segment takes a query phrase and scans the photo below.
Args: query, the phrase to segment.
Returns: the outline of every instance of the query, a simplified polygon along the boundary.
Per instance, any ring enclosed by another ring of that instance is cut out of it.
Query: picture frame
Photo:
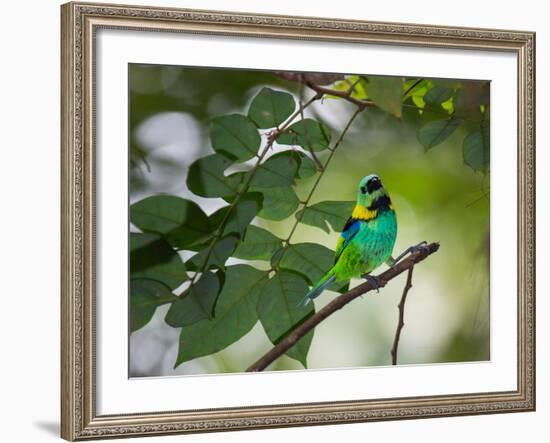
[[[62,205],[61,385],[61,436],[70,441],[100,438],[159,435],[389,420],[530,411],[535,410],[535,36],[532,32],[463,28],[443,26],[369,22],[334,19],[265,15],[71,2],[62,6],[62,57],[61,61],[62,89],[61,139],[62,143]],[[516,58],[517,76],[517,288],[514,292],[517,308],[516,389],[433,395],[398,396],[390,398],[349,399],[222,407],[211,406],[178,410],[171,408],[146,412],[125,411],[105,414],[98,413],[97,334],[98,323],[97,276],[97,253],[101,239],[97,234],[97,212],[101,205],[96,196],[96,189],[105,172],[98,170],[97,141],[97,33],[101,30],[114,30],[124,33],[151,33],[216,36],[224,38],[255,38],[288,41],[308,41],[324,44],[382,45],[381,49],[394,47],[419,48],[430,50],[469,50],[511,54]]]

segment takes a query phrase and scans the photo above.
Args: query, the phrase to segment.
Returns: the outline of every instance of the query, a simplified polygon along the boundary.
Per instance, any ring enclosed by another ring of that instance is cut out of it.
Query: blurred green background
[[[417,364],[489,360],[490,345],[489,322],[489,177],[464,165],[461,146],[467,128],[460,128],[441,144],[426,152],[416,138],[418,122],[406,112],[401,120],[376,108],[367,108],[355,121],[315,193],[313,202],[328,200],[355,200],[357,182],[367,174],[376,173],[381,177],[392,198],[397,213],[399,228],[394,256],[409,246],[423,240],[441,242],[440,250],[415,268],[413,283],[406,305],[405,322],[399,347],[399,364]],[[194,160],[210,153],[209,125],[212,118],[230,112],[244,113],[253,96],[265,85],[299,95],[298,85],[269,72],[140,65],[129,66],[130,96],[130,202],[134,203],[148,196],[162,194],[178,195],[197,202],[209,214],[225,204],[224,200],[196,197],[186,188],[186,170]],[[406,278],[404,273],[377,294],[371,293],[355,301],[323,322],[316,328],[308,359],[308,369],[386,365],[391,364],[390,351],[398,317],[397,307]],[[168,306],[161,306],[147,326],[130,335],[130,377],[231,372],[240,371],[261,356],[272,346],[259,323],[247,335],[221,352],[185,363],[173,369],[178,347],[179,331],[163,322]],[[341,100],[324,99],[310,107],[305,114],[325,122],[337,135],[355,110],[354,106]],[[320,243],[334,250],[338,233],[328,235],[319,229],[300,224],[294,237],[295,241]],[[284,238],[292,226],[292,218],[278,223],[256,218],[255,223]],[[283,356],[268,369],[274,370],[304,369],[298,362]],[[316,177],[299,181],[297,191],[300,197],[307,195]],[[325,291],[315,302],[317,311],[337,294]]]

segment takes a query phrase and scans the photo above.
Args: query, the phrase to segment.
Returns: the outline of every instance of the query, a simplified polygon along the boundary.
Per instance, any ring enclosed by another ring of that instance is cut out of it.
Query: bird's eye
[[[360,189],[363,194],[366,194],[367,192],[367,188],[365,186],[361,186]]]
[[[366,187],[369,194],[381,188],[382,186],[382,184],[379,178],[377,177],[372,177],[368,182]]]

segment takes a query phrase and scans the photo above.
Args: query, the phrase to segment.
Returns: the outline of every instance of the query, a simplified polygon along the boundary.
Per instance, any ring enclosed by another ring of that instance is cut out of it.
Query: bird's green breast
[[[367,221],[360,221],[361,225],[357,233],[346,247],[339,258],[337,263],[334,268],[337,280],[343,280],[362,275],[371,272],[390,258],[395,243],[397,232],[397,223],[395,212],[388,208],[378,212],[376,217]]]

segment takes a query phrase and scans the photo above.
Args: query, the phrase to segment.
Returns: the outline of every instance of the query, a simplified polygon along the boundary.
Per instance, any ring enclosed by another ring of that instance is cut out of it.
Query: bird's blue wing
[[[350,217],[346,223],[337,242],[335,254],[335,264],[345,248],[356,234],[359,232],[361,221],[357,219]]]

